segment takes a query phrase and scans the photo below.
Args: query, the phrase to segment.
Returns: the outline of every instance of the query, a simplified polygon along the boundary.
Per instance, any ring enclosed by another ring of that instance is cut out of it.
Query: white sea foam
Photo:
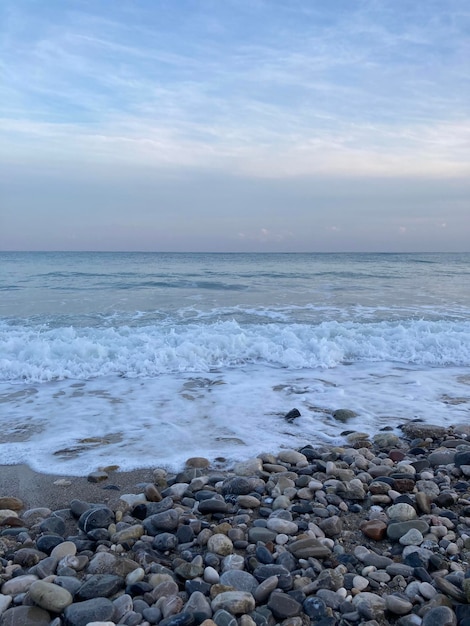
[[[213,459],[224,457],[228,462],[253,456],[262,451],[275,451],[283,447],[299,447],[309,443],[340,442],[342,430],[349,429],[374,433],[383,426],[395,427],[406,420],[420,418],[443,424],[467,422],[470,405],[470,388],[467,368],[432,368],[381,362],[342,365],[326,370],[315,369],[293,370],[254,365],[202,374],[166,374],[148,379],[110,376],[83,381],[66,380],[40,384],[0,384],[0,411],[4,408],[0,441],[0,457],[3,463],[27,463],[36,470],[61,474],[80,475],[104,465],[117,464],[123,469],[160,466],[179,468],[189,456],[201,455]],[[346,424],[336,422],[331,414],[340,407],[357,411],[358,416]],[[302,416],[289,425],[282,416],[295,406]]]
[[[250,324],[242,326],[236,321],[218,322],[206,325],[193,323],[171,327],[160,326],[95,328],[42,328],[11,326],[4,324],[0,325],[0,380],[42,382],[60,379],[85,379],[115,374],[128,377],[152,377],[167,373],[188,372],[208,372],[216,368],[230,368],[250,364],[261,364],[292,369],[315,368],[330,368],[348,362],[385,361],[430,366],[449,365],[470,366],[470,321],[440,321],[410,320],[397,322],[325,322],[314,326],[305,324]]]

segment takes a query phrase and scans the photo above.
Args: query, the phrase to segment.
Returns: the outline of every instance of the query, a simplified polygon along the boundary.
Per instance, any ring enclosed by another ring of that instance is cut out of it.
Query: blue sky
[[[467,0],[330,0],[112,0],[1,0],[0,13],[0,250],[49,250],[373,251],[470,250],[470,6]]]

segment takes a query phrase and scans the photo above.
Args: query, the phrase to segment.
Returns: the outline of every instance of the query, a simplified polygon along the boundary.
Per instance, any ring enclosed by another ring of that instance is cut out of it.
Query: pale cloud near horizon
[[[125,189],[135,205],[128,212],[141,215],[143,248],[151,244],[144,230],[151,224],[167,224],[156,245],[192,246],[182,226],[169,214],[185,211],[184,204],[191,201],[196,218],[209,224],[196,246],[236,246],[236,241],[284,246],[309,245],[298,233],[320,222],[333,247],[338,245],[354,210],[357,223],[373,209],[384,230],[357,229],[355,246],[364,249],[387,244],[387,233],[409,227],[398,214],[394,228],[386,226],[395,219],[387,199],[398,194],[394,186],[409,180],[412,191],[395,210],[411,218],[436,214],[432,224],[448,223],[443,243],[427,231],[409,244],[416,247],[462,248],[465,239],[451,240],[468,226],[468,180],[470,172],[469,41],[466,35],[470,14],[466,0],[446,0],[412,4],[404,0],[313,2],[217,2],[210,0],[175,3],[164,1],[115,2],[112,7],[86,0],[69,3],[5,0],[0,9],[0,72],[0,164],[6,167],[3,217],[0,248],[60,245],[60,232],[49,239],[22,239],[16,214],[35,215],[30,203],[50,221],[50,205],[64,201],[74,223],[80,222],[79,187],[89,179],[89,202],[96,204],[96,228],[115,212],[114,190],[109,189],[109,203],[103,202],[103,191],[92,194],[97,174]],[[227,179],[225,197],[235,194],[250,204],[249,215],[237,218],[238,205],[226,200],[223,207],[193,180],[199,176],[210,186]],[[139,197],[136,180],[151,176],[156,188]],[[282,187],[283,209],[270,209],[273,185]],[[99,245],[77,227],[75,240],[84,247]],[[43,171],[56,187],[48,193],[35,179]],[[299,232],[290,227],[291,203],[296,203]],[[126,246],[125,238],[110,235],[109,248]],[[16,189],[30,179],[31,195]],[[165,204],[159,203],[161,180],[165,188]],[[293,192],[290,181],[298,181],[303,193]],[[333,205],[334,216],[316,215]],[[137,227],[130,246],[140,246]],[[422,191],[432,181],[434,197]],[[329,193],[317,181],[330,180]],[[254,234],[241,239],[232,232]],[[69,194],[62,188],[64,179],[69,183]],[[275,211],[270,222],[265,219],[268,211]],[[149,216],[149,201],[154,208],[153,219]]]

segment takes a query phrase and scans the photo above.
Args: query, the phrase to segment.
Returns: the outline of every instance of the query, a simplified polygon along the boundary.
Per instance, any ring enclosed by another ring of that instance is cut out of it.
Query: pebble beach
[[[402,425],[398,435],[385,429],[372,437],[355,431],[345,435],[344,446],[307,446],[299,450],[283,449],[276,454],[263,454],[225,470],[211,466],[207,459],[193,456],[178,475],[159,468],[122,473],[110,467],[77,479],[36,474],[24,466],[4,467],[0,487],[0,626],[72,626],[124,624],[128,626],[192,626],[316,625],[397,624],[403,626],[466,625],[470,623],[470,425],[445,427],[412,420]]]

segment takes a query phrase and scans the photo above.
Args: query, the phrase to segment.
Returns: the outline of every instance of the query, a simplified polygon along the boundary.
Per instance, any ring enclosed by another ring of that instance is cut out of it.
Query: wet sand
[[[89,502],[113,505],[119,498],[121,494],[130,493],[138,493],[142,484],[152,482],[152,469],[143,469],[126,472],[110,472],[108,480],[98,483],[89,482],[86,476],[61,476],[50,474],[37,473],[24,464],[0,466],[0,496],[13,496],[22,500],[26,508],[45,507],[55,510],[68,507],[72,499],[79,499]],[[64,481],[71,484],[61,484]],[[119,489],[108,488],[115,486]],[[53,484],[59,480],[59,484]]]

